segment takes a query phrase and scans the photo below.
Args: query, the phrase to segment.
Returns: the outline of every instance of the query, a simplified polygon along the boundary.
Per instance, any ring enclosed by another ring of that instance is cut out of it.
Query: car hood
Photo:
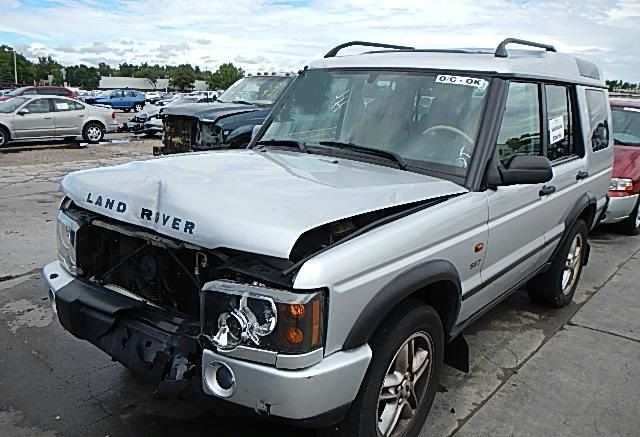
[[[355,161],[284,151],[227,150],[223,151],[197,153],[130,163],[112,167],[79,171],[66,175],[61,184],[61,190],[79,206],[121,221],[152,229],[162,234],[210,249],[222,247],[283,258],[288,258],[295,243],[304,232],[327,223],[384,208],[466,192],[464,188],[449,181],[397,169]]]
[[[256,105],[251,105],[213,102],[215,103],[197,103],[165,107],[162,111],[162,115],[185,116],[190,116],[195,117],[202,121],[214,121],[219,118],[231,115],[256,111],[263,108]]]
[[[636,180],[636,181],[640,179],[640,147],[631,146],[614,145],[614,154],[613,177],[624,178],[630,178]]]

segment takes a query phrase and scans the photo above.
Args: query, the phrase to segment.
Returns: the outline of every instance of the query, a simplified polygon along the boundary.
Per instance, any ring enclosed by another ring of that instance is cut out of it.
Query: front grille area
[[[168,116],[164,118],[164,128],[162,154],[170,154],[186,152],[191,150],[196,138],[197,119],[192,117],[176,116]]]

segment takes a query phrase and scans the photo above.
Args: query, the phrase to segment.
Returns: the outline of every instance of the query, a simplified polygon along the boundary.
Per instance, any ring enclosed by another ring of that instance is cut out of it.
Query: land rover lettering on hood
[[[220,400],[247,411],[324,429],[338,436],[417,437],[432,404],[444,363],[468,373],[473,356],[462,334],[466,327],[525,284],[532,300],[558,309],[570,303],[590,254],[588,234],[606,211],[613,156],[606,84],[599,69],[588,61],[557,53],[553,46],[508,38],[493,50],[417,50],[409,47],[363,42],[342,43],[293,78],[267,75],[247,78],[228,90],[215,105],[194,114],[189,107],[175,107],[165,117],[165,146],[170,150],[214,149],[71,173],[60,183],[64,196],[57,222],[58,260],[44,267],[51,303],[65,329],[96,346],[155,385],[159,394],[190,394]],[[361,45],[377,50],[355,55],[337,56],[343,48]],[[252,135],[244,116],[261,125]],[[530,47],[514,53],[509,50],[514,43]],[[270,89],[269,98],[257,96]]]

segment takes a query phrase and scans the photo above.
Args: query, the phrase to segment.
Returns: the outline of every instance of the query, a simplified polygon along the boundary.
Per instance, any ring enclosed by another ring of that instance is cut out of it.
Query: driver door
[[[476,311],[499,300],[508,292],[540,267],[544,261],[541,257],[541,252],[545,246],[545,226],[544,196],[540,195],[543,184],[501,186],[495,189],[487,191],[489,210],[488,235],[488,243],[481,273],[482,286],[470,291],[462,298],[470,302],[464,309],[463,319],[469,317]],[[542,128],[539,84],[511,81],[497,144],[497,159],[505,166],[513,155],[542,155]]]
[[[51,99],[45,98],[40,98],[31,101],[17,112],[14,118],[14,134],[16,139],[47,137],[51,137],[55,136],[55,128],[54,115],[51,106]],[[21,113],[21,111],[26,109],[28,112]]]

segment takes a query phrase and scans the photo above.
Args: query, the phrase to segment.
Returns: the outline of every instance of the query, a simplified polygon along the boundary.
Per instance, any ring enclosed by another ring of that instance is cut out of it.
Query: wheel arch
[[[12,139],[12,135],[11,131],[8,126],[2,123],[0,123],[0,128],[4,129],[8,136],[7,141],[9,141]]]
[[[94,123],[92,124],[97,124],[101,127],[103,131],[106,131],[106,125],[101,121],[97,119],[92,118],[92,119],[87,120],[83,126],[82,130],[83,134],[85,130],[88,125]]]
[[[383,322],[396,307],[409,299],[417,299],[433,307],[440,317],[443,325],[445,337],[451,332],[459,313],[462,293],[460,277],[456,268],[450,261],[438,259],[425,262],[396,277],[391,281],[371,300],[360,314],[351,329],[343,345],[343,350],[351,349],[367,343]]]
[[[581,219],[585,221],[588,230],[591,230],[596,223],[597,205],[597,197],[591,192],[584,192],[568,211],[564,219],[564,230],[559,242],[549,258],[550,262],[556,257],[560,249],[563,245],[566,239],[570,229],[572,229],[576,222]],[[587,253],[582,265],[586,265],[588,261],[588,256],[590,252],[590,248],[587,241]]]

